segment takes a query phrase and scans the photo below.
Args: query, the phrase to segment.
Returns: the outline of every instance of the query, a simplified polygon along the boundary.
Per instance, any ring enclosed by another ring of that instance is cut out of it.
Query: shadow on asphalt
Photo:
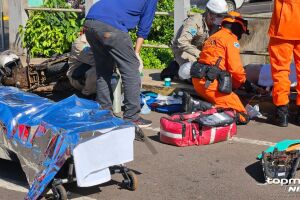
[[[152,79],[153,80],[160,81],[161,80],[160,77],[160,73],[151,73],[153,74],[149,74],[149,75]]]
[[[0,179],[4,180],[8,182],[16,184],[25,187],[23,188],[28,188],[29,186],[26,177],[25,173],[23,171],[20,163],[15,161],[11,161],[3,159],[0,159]]]
[[[261,163],[260,165],[260,161],[258,161],[246,167],[245,170],[248,174],[249,175],[254,179],[255,179],[255,181],[262,184],[265,183],[264,172],[263,174]]]
[[[148,138],[156,142],[161,143],[162,143],[159,138],[160,137],[160,133],[158,131],[157,135],[148,136]]]

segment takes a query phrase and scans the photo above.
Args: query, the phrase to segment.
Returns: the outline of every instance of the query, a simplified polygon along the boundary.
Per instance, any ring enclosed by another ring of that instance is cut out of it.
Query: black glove
[[[243,86],[244,86],[246,91],[249,93],[254,92],[253,83],[249,82],[251,81],[246,80]]]
[[[252,93],[250,92],[262,95],[266,95],[268,92],[264,89],[258,86],[253,83],[249,82],[251,81],[246,80],[244,84],[245,89],[248,93]]]

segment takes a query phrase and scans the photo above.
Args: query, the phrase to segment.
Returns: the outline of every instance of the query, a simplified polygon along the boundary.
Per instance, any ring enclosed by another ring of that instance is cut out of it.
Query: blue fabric
[[[94,4],[90,9],[85,19],[91,19],[98,20],[105,23],[110,25],[122,31],[127,32],[132,29],[136,28],[138,26],[137,36],[141,37],[146,39],[149,33],[155,13],[157,2],[157,0],[100,0]]]
[[[288,148],[293,145],[298,144],[300,143],[300,140],[283,140],[279,142],[274,146],[271,146],[263,152],[268,153],[273,152],[276,147],[278,151],[283,151],[287,149]],[[257,158],[260,159],[262,159],[262,154],[259,154]]]
[[[83,135],[96,130],[100,130],[110,128],[118,128],[121,126],[133,126],[121,119],[113,116],[108,110],[100,110],[100,105],[93,101],[79,98],[74,95],[61,101],[56,103],[42,97],[30,93],[26,93],[18,89],[11,87],[6,87],[0,86],[0,121],[5,128],[0,130],[0,134],[3,134],[13,144],[6,148],[11,148],[17,155],[22,157],[39,167],[40,171],[36,172],[35,177],[31,177],[33,182],[27,195],[26,199],[37,199],[54,177],[66,161],[71,155],[72,150],[80,141]],[[50,144],[46,146],[40,145],[43,143]],[[25,174],[29,176],[34,174]]]
[[[145,92],[141,92],[140,98],[141,102],[141,106],[143,106],[143,99],[146,99],[146,103],[151,110],[154,111],[162,113],[170,114],[175,113],[182,112],[182,104],[168,104],[170,105],[163,104],[162,105],[163,101],[157,100],[158,94],[150,91],[143,91]]]

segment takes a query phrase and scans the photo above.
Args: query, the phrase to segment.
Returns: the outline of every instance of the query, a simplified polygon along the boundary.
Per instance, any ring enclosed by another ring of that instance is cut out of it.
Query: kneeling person
[[[246,124],[249,120],[246,110],[239,98],[231,89],[237,89],[243,85],[249,91],[254,90],[253,84],[246,80],[246,75],[240,57],[240,46],[238,41],[244,33],[249,33],[247,26],[247,21],[243,19],[238,12],[230,12],[224,19],[222,23],[222,28],[217,32],[208,38],[204,44],[202,51],[198,60],[199,65],[193,66],[200,70],[205,68],[205,75],[201,77],[191,71],[192,81],[196,92],[205,100],[213,104],[217,107],[224,108],[231,108],[235,110],[239,117],[238,119],[240,124]],[[220,92],[220,73],[227,75],[227,78],[231,79],[231,83],[229,84],[230,90]]]
[[[71,51],[71,55],[69,59],[69,69],[67,73],[67,77],[68,77],[71,84],[75,89],[79,90],[83,94],[87,96],[96,93],[96,70],[95,63],[93,55],[93,53],[90,49],[90,47],[86,39],[85,34],[83,34],[77,38],[73,44],[72,47]]]

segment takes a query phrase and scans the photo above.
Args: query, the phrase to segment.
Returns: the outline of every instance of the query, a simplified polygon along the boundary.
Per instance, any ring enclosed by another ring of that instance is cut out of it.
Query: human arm
[[[178,41],[174,41],[174,45],[178,45],[176,47],[182,51],[194,56],[195,58],[199,57],[200,52],[199,48],[207,37],[203,31],[203,30],[198,28],[202,26],[202,18],[200,14],[197,16],[193,16],[189,18],[184,22],[183,27],[179,30],[178,37],[175,39]],[[196,40],[197,38],[197,43],[200,44],[196,46],[194,41]]]
[[[138,26],[137,37],[140,38],[146,39],[148,37],[152,24],[155,14],[157,3],[158,0],[148,0],[144,8],[140,17],[140,20]]]
[[[144,43],[144,38],[140,37],[138,37],[136,41],[135,50],[135,52],[140,64],[139,67],[139,71],[142,72],[142,70],[144,66],[143,67],[143,62],[140,56],[140,52],[142,47],[143,41]]]
[[[240,47],[238,42],[236,41],[229,41],[226,45],[226,59],[225,61],[227,68],[226,70],[231,74],[232,78],[233,88],[236,89],[238,88],[245,83],[246,79],[246,74],[244,69],[242,63],[240,56]]]

